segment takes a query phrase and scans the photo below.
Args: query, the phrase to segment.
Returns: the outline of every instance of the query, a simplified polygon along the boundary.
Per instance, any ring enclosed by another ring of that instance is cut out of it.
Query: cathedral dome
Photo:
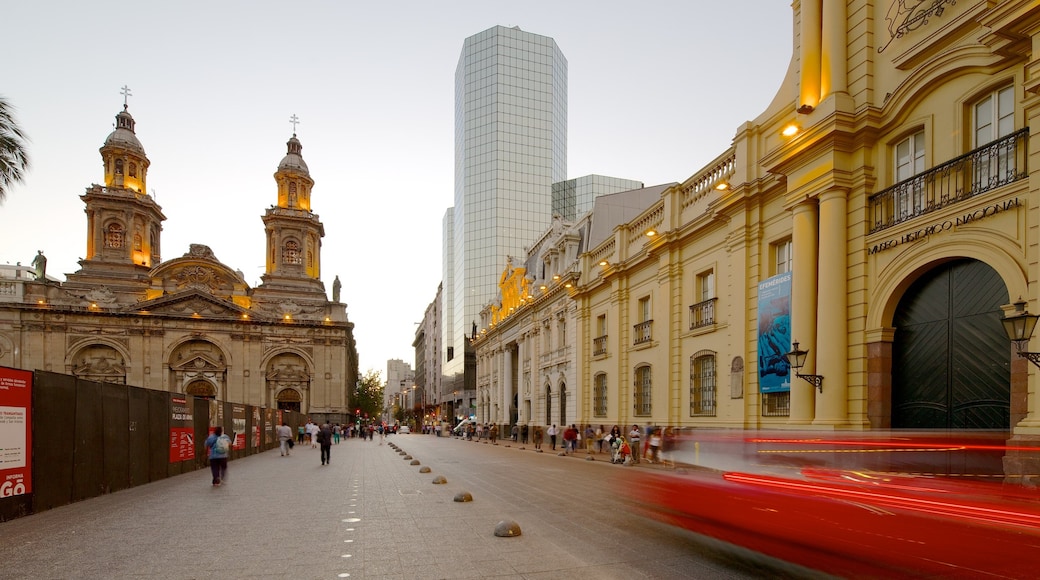
[[[130,150],[142,156],[145,156],[144,148],[136,136],[134,129],[135,122],[124,106],[124,110],[116,115],[116,128],[105,140],[104,147],[112,147]]]
[[[290,170],[300,172],[309,176],[309,169],[301,156],[302,146],[295,133],[287,143],[287,155],[279,162],[278,171]]]

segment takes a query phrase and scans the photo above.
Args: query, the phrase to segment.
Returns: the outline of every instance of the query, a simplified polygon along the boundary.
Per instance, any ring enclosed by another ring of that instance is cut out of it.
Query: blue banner
[[[790,310],[792,272],[787,272],[761,281],[758,286],[758,368],[759,390],[763,393],[790,391],[790,366],[785,354],[791,350],[791,333]]]

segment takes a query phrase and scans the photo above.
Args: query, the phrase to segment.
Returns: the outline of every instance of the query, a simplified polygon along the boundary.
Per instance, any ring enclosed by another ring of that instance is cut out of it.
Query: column
[[[821,23],[822,15],[821,0],[802,0],[800,12],[799,47],[800,73],[800,98],[797,104],[799,108],[806,106],[814,108],[820,103],[821,49]]]
[[[513,381],[513,349],[511,344],[506,344],[503,350],[503,361],[502,380],[500,381],[499,396],[499,416],[495,422],[501,426],[508,424],[509,415],[511,400],[511,388]],[[502,434],[502,430],[500,426],[500,434]]]
[[[848,352],[847,261],[847,191],[835,187],[820,196],[820,239],[818,327],[818,337],[815,373],[825,376],[821,394],[817,394],[817,407],[814,425],[843,425],[847,423]]]
[[[821,69],[821,84],[820,89],[821,99],[825,98],[832,93],[847,93],[847,22],[846,15],[847,11],[846,0],[824,0],[823,13]]]
[[[793,207],[792,259],[791,336],[800,343],[800,348],[810,350],[810,356],[801,372],[812,373],[812,357],[815,353],[818,280],[818,216],[817,199],[810,198]],[[794,425],[807,425],[813,421],[815,410],[815,390],[812,385],[796,377],[793,371],[790,376],[791,388],[790,396],[791,405],[788,423]]]

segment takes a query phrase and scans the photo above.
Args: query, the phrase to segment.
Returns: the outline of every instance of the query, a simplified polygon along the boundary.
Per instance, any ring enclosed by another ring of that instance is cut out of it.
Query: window
[[[548,385],[546,385],[545,390],[545,399],[546,403],[545,410],[546,411],[545,424],[549,425],[553,424],[551,416],[551,387]]]
[[[596,332],[593,341],[593,356],[605,355],[607,350],[606,317],[605,313],[597,317],[596,322]]]
[[[647,296],[639,299],[637,308],[638,308],[637,316],[640,322],[633,327],[634,334],[633,345],[648,343],[652,341],[652,324],[650,298],[651,297]]]
[[[705,350],[697,353],[691,357],[690,408],[690,416],[716,416],[716,361],[714,352]]]
[[[124,172],[124,163],[122,159],[117,159],[115,162],[115,173],[118,175],[122,175]]]
[[[924,132],[920,131],[898,142],[894,148],[894,174],[895,182],[899,183],[923,172],[925,168],[925,153]],[[916,180],[906,187],[900,188],[895,192],[895,199],[897,220],[918,214],[924,207],[924,182]]]
[[[105,233],[105,247],[110,248],[123,248],[124,244],[124,231],[122,225],[117,223],[113,223],[108,226]]]
[[[300,265],[302,262],[302,258],[298,242],[291,240],[286,242],[283,251],[282,260],[284,264],[295,265]]]
[[[973,147],[978,148],[1007,136],[1014,132],[1015,127],[1014,114],[1014,87],[1006,87],[993,92],[976,103],[973,109]],[[1000,146],[990,149],[976,161],[973,190],[981,191],[1004,184],[1014,179],[1016,174],[1015,159],[1012,148]]]
[[[599,417],[605,417],[607,414],[607,376],[604,372],[594,376],[594,406],[593,415]]]
[[[129,162],[129,169],[128,173],[129,177],[137,178],[137,167],[136,163],[131,162],[130,164]]]
[[[133,247],[134,251],[138,251],[138,252],[142,251],[143,247],[143,239],[140,233],[135,233],[133,240]]]
[[[774,264],[774,270],[773,275],[783,274],[792,270],[792,242],[790,238],[773,244]]]
[[[711,299],[715,297],[715,275],[713,269],[698,275],[697,278],[696,290],[698,294],[698,302],[703,302]]]
[[[640,416],[646,416],[651,414],[652,406],[652,391],[651,368],[649,365],[638,367],[635,372],[634,397],[634,414]]]

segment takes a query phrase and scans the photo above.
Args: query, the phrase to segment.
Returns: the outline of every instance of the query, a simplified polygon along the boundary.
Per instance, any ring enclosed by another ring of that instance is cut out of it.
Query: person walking
[[[498,428],[497,424],[492,423],[488,430],[488,437],[491,444],[495,445],[497,440],[498,434]]]
[[[286,456],[290,455],[291,446],[293,437],[291,429],[286,422],[284,422],[276,428],[276,432],[280,445],[281,455]]]
[[[523,444],[527,444],[529,441],[529,427],[526,423],[521,426],[521,439]]]
[[[652,431],[649,440],[649,452],[648,463],[661,462],[660,451],[662,440],[662,430],[658,427]]]
[[[556,424],[552,424],[550,428],[546,431],[549,436],[552,448],[552,450],[556,450],[557,432]]]
[[[317,436],[320,430],[319,424],[314,423],[308,423],[308,427],[309,439],[311,444],[311,448],[317,448],[318,446]]]
[[[327,422],[319,428],[316,434],[316,439],[320,446],[321,460],[321,464],[326,466],[330,461],[330,455],[333,436],[333,431],[331,426]]]
[[[543,442],[543,429],[540,425],[536,425],[533,429],[534,446],[536,450],[540,450]]]
[[[222,426],[217,426],[212,434],[206,439],[205,444],[208,454],[212,477],[212,486],[218,486],[227,479],[227,467],[228,461],[231,451],[231,438],[224,434]]]
[[[640,447],[641,433],[638,425],[633,425],[631,430],[629,433],[629,443],[631,450],[632,463],[639,463],[641,446]]]
[[[341,434],[342,431],[339,423],[336,423],[333,427],[333,444],[340,444]]]
[[[305,440],[305,426],[301,424],[298,428],[297,439],[297,443],[304,444]]]
[[[584,439],[587,455],[592,455],[594,451],[594,446],[597,441],[595,430],[591,424],[585,425],[584,435]]]
[[[519,426],[515,424],[514,424],[511,429],[511,438],[513,442],[517,442],[518,441],[519,431]]]

